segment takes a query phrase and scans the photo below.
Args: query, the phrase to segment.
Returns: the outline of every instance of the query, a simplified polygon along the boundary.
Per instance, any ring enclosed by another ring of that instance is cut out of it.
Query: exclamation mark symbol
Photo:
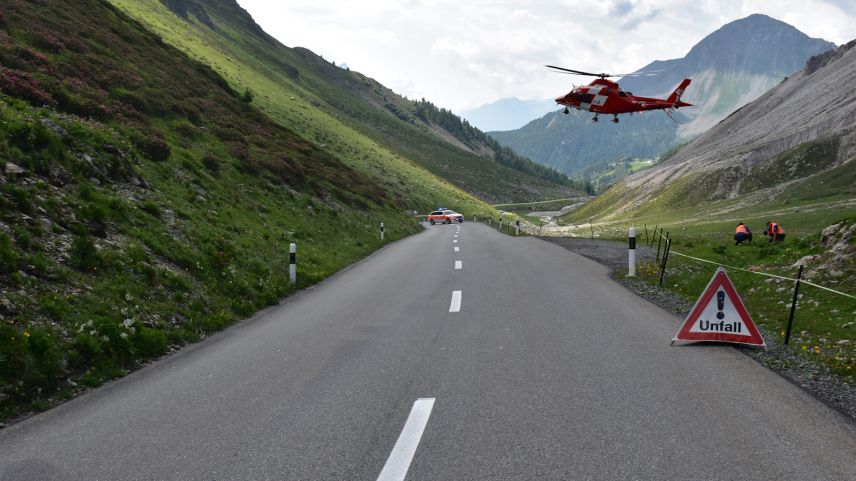
[[[724,312],[723,312],[725,300],[725,291],[717,291],[717,307],[718,311],[716,315],[716,319],[722,320],[725,316]]]

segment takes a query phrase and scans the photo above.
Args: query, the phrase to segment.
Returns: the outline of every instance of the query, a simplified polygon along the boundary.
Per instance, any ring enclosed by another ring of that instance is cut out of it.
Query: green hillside
[[[640,114],[622,116],[619,124],[610,123],[607,117],[596,123],[591,122],[592,116],[589,112],[573,110],[566,115],[559,111],[550,113],[516,130],[489,133],[502,144],[541,163],[578,178],[586,178],[593,181],[598,177],[586,169],[603,170],[608,164],[625,159],[645,158],[653,159],[677,144],[677,124],[661,112],[647,112]],[[681,122],[686,120],[680,111],[672,115]]]
[[[842,219],[856,217],[856,165],[852,162],[836,164],[837,148],[842,139],[840,134],[804,144],[759,164],[747,174],[736,169],[731,175],[720,170],[686,175],[665,185],[652,194],[644,194],[642,188],[630,188],[625,181],[621,181],[589,203],[561,218],[563,224],[587,223],[591,219],[599,221],[604,229],[621,233],[628,225],[669,225],[679,229],[700,232],[730,231],[737,220],[761,226],[771,217],[805,235],[816,233],[821,229]],[[723,183],[734,183],[739,177],[741,188],[737,196],[723,199],[719,192]],[[793,172],[799,172],[802,178],[793,178]]]
[[[381,247],[377,227],[384,221],[389,243],[421,229],[409,212],[443,204],[468,214],[497,215],[488,205],[356,132],[344,129],[333,117],[309,106],[295,107],[304,129],[316,121],[330,127],[318,128],[319,144],[303,137],[259,110],[251,96],[235,88],[211,68],[187,57],[111,4],[100,0],[80,0],[72,6],[59,0],[6,2],[0,17],[0,420],[31,409],[42,409],[81,390],[122,375],[144,362],[202,337],[277,301],[296,289],[313,284]],[[298,243],[299,277],[296,287],[287,283],[289,243]],[[347,150],[330,149],[334,142]]]
[[[168,43],[210,66],[224,77],[236,91],[251,91],[255,103],[277,121],[334,153],[351,166],[374,177],[385,178],[388,186],[396,187],[415,172],[411,165],[416,164],[460,187],[490,201],[524,201],[566,197],[576,194],[565,177],[509,152],[497,152],[498,144],[479,132],[483,138],[436,123],[418,113],[425,105],[402,98],[370,78],[338,67],[304,48],[287,48],[263,32],[246,12],[233,1],[200,0],[196,1],[109,0],[115,5],[155,31]]]

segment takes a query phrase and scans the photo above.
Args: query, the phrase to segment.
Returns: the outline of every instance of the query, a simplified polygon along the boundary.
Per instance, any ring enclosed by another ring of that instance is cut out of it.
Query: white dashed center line
[[[462,261],[458,260],[456,260],[455,263],[455,269],[458,270],[462,269]]]
[[[461,291],[453,291],[452,296],[449,312],[459,312],[461,307],[461,300],[462,296]]]
[[[458,241],[459,240],[455,239],[454,238],[453,243],[457,243]]]
[[[454,246],[454,252],[459,252],[460,248],[456,246],[455,248]]]
[[[420,398],[415,401],[402,431],[386,463],[377,480],[382,481],[404,481],[413,457],[417,449],[435,402],[435,398]]]

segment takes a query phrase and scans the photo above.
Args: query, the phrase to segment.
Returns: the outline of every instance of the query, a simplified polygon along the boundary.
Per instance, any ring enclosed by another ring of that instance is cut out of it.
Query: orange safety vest
[[[742,225],[738,225],[736,229],[736,234],[744,234],[748,235],[749,234],[748,230],[746,226],[741,224]]]
[[[784,230],[777,224],[775,223],[771,223],[768,233],[771,236],[778,234],[784,234]]]

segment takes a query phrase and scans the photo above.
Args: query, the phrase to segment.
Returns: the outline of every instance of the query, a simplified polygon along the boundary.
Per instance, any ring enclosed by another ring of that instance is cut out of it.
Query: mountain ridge
[[[540,119],[517,131],[491,133],[500,142],[540,162],[571,174],[598,163],[606,163],[622,158],[656,158],[664,151],[701,133],[747,102],[753,100],[781,81],[786,76],[802,68],[808,58],[831,48],[834,44],[818,39],[812,39],[788,24],[764,15],[756,14],[726,24],[695,44],[684,58],[651,62],[637,72],[659,72],[653,77],[631,77],[620,80],[623,89],[644,96],[662,96],[672,91],[684,77],[694,80],[682,98],[695,106],[678,111],[677,125],[659,113],[651,112],[636,116],[639,120],[625,116],[617,126],[603,124],[595,131],[585,125],[586,115],[562,117],[557,113],[549,114],[547,119]],[[644,136],[651,139],[646,145],[637,146],[620,140],[627,136]],[[585,150],[573,149],[573,145],[582,141],[583,136],[600,147]],[[747,54],[744,45],[752,45],[753,49]],[[762,75],[755,71],[767,69]]]
[[[554,99],[534,99],[522,100],[514,97],[497,100],[472,109],[467,109],[460,112],[460,116],[466,119],[474,126],[485,132],[504,131],[519,129],[531,121],[539,118],[557,108]]]
[[[232,0],[192,0],[219,26],[216,31],[183,18],[181,25],[165,15],[166,3],[153,0],[138,2],[115,0],[115,4],[162,35],[168,42],[219,71],[240,91],[240,85],[256,83],[266,91],[255,97],[263,109],[282,122],[302,124],[297,130],[318,136],[318,125],[332,126],[333,121],[345,124],[350,130],[366,136],[393,155],[412,160],[429,171],[483,198],[493,201],[555,198],[578,192],[574,187],[583,187],[582,183],[574,183],[560,174],[522,157],[508,149],[504,149],[491,138],[457,119],[454,126],[426,122],[414,115],[419,103],[403,98],[376,81],[357,72],[341,68],[304,47],[288,47],[261,30],[246,10]],[[307,105],[328,118],[309,121],[308,113],[296,111],[294,103]],[[343,137],[331,129],[324,135],[313,138],[320,144],[329,145],[329,137]],[[343,150],[351,151],[354,147],[342,145]],[[247,52],[254,58],[248,61]]]
[[[809,59],[803,69],[790,76],[762,97],[746,105],[652,169],[631,175],[611,188],[604,196],[580,210],[590,215],[595,213],[603,219],[615,219],[678,208],[726,215],[736,212],[751,212],[766,206],[794,204],[798,212],[800,203],[828,203],[830,209],[856,205],[856,84],[856,40],[833,50]],[[829,92],[819,97],[816,92]]]

